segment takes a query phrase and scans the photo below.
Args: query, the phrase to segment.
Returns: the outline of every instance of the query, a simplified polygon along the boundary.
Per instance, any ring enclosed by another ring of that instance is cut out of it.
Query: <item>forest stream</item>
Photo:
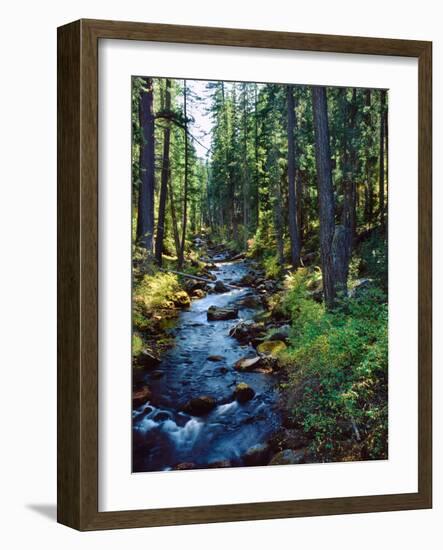
[[[266,442],[280,426],[280,415],[277,405],[278,394],[276,377],[258,372],[237,372],[234,364],[241,358],[257,355],[252,345],[242,345],[228,333],[239,321],[252,319],[261,310],[243,307],[242,300],[255,292],[252,288],[230,288],[224,293],[211,293],[204,297],[193,301],[189,309],[181,312],[171,332],[175,338],[175,345],[165,353],[156,370],[144,373],[143,380],[152,390],[153,399],[133,410],[134,459],[133,471],[152,471],[214,466],[244,466],[244,454],[251,448]],[[234,284],[244,276],[250,268],[247,260],[225,261],[222,254],[212,258],[218,268],[213,271],[218,280],[226,284]],[[216,405],[207,415],[193,416],[183,411],[187,402],[199,396],[209,396],[215,399]],[[207,319],[207,311],[210,306],[224,307],[231,306],[238,307],[238,319],[211,321]],[[243,403],[236,400],[233,395],[236,385],[244,381],[256,392],[253,398]]]

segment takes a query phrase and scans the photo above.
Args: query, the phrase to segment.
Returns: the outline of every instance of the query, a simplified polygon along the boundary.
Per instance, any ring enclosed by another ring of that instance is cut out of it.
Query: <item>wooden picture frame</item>
[[[431,42],[372,38],[321,35],[94,20],[80,20],[58,28],[58,522],[80,530],[91,530],[247,520],[431,508],[432,504],[431,332],[432,264],[432,106],[432,46]],[[418,492],[414,493],[208,506],[109,512],[98,512],[98,183],[98,43],[100,39],[115,39],[308,51],[412,57],[418,59],[419,75],[418,165],[419,262],[418,453]]]

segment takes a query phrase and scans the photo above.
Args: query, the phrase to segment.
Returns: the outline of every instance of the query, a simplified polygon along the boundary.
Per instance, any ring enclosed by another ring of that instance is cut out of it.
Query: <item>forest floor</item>
[[[138,471],[193,468],[377,459],[387,458],[387,318],[379,312],[386,299],[370,278],[354,277],[346,304],[334,315],[326,312],[322,303],[321,272],[312,264],[292,273],[290,269],[270,270],[268,262],[248,257],[250,253],[232,251],[224,244],[199,236],[194,239],[192,257],[178,276],[174,262],[167,262],[162,272],[155,268],[146,273],[141,264],[134,266],[133,363],[134,470]],[[305,256],[305,264],[315,263],[313,254]]]

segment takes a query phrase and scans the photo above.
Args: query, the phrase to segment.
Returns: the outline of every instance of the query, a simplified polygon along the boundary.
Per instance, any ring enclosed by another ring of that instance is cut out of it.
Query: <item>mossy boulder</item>
[[[267,341],[260,343],[257,347],[258,352],[266,355],[270,355],[276,357],[287,348],[286,344],[280,340],[273,340],[271,341]]]
[[[255,393],[255,392],[248,384],[244,382],[239,382],[241,383],[238,383],[234,391],[234,398],[240,403],[244,403],[250,400],[254,397]]]
[[[172,300],[175,307],[184,308],[189,307],[191,302],[190,298],[186,291],[181,290],[175,293]]]

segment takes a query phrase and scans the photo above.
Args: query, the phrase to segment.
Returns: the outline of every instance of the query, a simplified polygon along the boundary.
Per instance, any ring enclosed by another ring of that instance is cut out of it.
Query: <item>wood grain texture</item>
[[[432,51],[430,42],[228,29],[92,20],[81,20],[59,28],[58,33],[58,522],[80,530],[107,529],[231,521],[428,508],[432,506],[432,408],[431,337],[432,261],[431,257],[432,155],[432,99],[431,95]],[[98,123],[98,42],[101,38],[280,49],[415,57],[419,59],[419,340],[419,489],[417,493],[277,502],[111,512],[98,512]]]
[[[80,23],[76,22],[58,31],[58,80],[57,129],[58,133],[57,168],[58,189],[57,204],[58,211],[57,222],[57,248],[58,260],[57,283],[58,313],[57,317],[58,347],[57,386],[58,390],[57,403],[58,420],[57,427],[57,473],[58,521],[70,525],[79,525],[79,512],[81,504],[80,483],[80,408],[82,404],[79,393],[80,385],[80,303],[80,275],[79,271],[80,253],[79,243],[80,221],[80,46],[79,38]]]

